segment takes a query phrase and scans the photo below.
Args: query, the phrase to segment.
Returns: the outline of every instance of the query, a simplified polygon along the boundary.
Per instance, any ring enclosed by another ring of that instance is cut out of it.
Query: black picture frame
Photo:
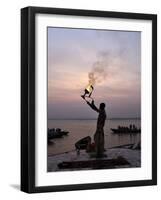
[[[65,191],[72,190],[98,189],[105,188],[128,187],[134,186],[138,186],[157,185],[157,15],[152,14],[129,13],[104,11],[88,10],[65,9],[57,8],[33,7],[27,7],[21,9],[21,190],[28,193],[47,192]],[[35,85],[35,24],[35,18],[36,14],[54,14],[65,15],[82,16],[114,18],[129,19],[148,20],[152,20],[152,179],[148,180],[128,181],[100,183],[82,184],[71,185],[51,186],[46,186],[36,187],[35,184],[35,94],[36,90]]]

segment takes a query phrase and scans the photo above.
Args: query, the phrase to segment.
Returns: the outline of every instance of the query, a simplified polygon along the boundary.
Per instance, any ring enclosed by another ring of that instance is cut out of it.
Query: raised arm
[[[87,103],[94,111],[99,112],[99,109],[95,106],[94,101],[93,99],[92,102],[93,103],[91,103],[87,101],[86,100]]]

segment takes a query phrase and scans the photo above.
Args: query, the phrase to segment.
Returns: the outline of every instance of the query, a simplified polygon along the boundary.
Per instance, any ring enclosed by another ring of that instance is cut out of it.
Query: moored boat
[[[48,140],[56,138],[62,138],[63,136],[68,134],[70,132],[63,130],[62,130],[59,128],[55,129],[55,128],[51,129],[48,129]]]
[[[111,128],[112,132],[115,133],[141,133],[141,129],[131,129],[127,128],[123,129],[117,129]]]

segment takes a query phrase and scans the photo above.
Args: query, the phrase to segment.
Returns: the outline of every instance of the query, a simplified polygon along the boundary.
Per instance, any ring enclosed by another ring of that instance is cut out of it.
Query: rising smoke
[[[109,68],[111,61],[111,57],[110,59],[109,53],[105,52],[100,52],[99,55],[99,57],[97,61],[93,63],[91,73],[90,71],[88,75],[89,79],[89,84],[93,85],[94,86],[95,84],[103,82],[107,78],[109,73],[108,70],[109,72]]]
[[[107,80],[110,76],[115,77],[120,69],[124,70],[123,69],[128,67],[126,61],[126,49],[124,48],[122,48],[117,51],[102,51],[98,53],[98,57],[96,61],[93,63],[91,71],[88,73],[89,83],[90,84],[94,86],[95,85]]]

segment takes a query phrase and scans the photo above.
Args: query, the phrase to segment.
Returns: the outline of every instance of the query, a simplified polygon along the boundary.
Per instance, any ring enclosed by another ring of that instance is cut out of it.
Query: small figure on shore
[[[103,157],[104,155],[104,128],[106,117],[105,107],[105,103],[101,103],[98,109],[94,104],[94,100],[93,99],[91,103],[87,101],[86,101],[89,106],[95,111],[99,113],[97,121],[97,126],[96,131],[94,135],[95,149],[96,153],[96,157]]]
[[[133,130],[136,130],[136,127],[134,123],[133,126]]]

